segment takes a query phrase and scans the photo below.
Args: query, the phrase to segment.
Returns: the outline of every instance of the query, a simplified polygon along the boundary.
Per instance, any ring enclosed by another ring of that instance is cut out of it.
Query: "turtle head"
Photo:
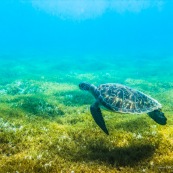
[[[82,90],[88,90],[86,91],[90,90],[91,84],[90,84],[86,82],[82,82],[79,84],[79,88]]]

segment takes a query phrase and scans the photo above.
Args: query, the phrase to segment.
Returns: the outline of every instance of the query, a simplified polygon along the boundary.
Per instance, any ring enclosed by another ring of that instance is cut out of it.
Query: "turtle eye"
[[[85,90],[87,90],[87,86],[84,84],[82,84],[82,88]]]

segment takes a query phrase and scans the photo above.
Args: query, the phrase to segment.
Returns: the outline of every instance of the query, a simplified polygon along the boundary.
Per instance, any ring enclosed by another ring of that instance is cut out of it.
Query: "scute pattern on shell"
[[[108,84],[104,84],[100,85],[97,89],[97,96],[101,104],[107,108],[111,110],[123,113],[139,113],[137,114],[143,113],[147,113],[157,109],[161,108],[161,104],[157,101],[149,96],[148,96],[141,92],[136,90],[132,89],[129,87],[119,84],[110,83]]]

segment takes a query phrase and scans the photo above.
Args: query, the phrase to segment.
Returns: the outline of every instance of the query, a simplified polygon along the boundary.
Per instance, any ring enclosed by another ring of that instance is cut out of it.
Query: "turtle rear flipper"
[[[109,135],[109,133],[106,127],[105,122],[102,115],[100,108],[99,109],[98,103],[94,103],[94,104],[90,106],[90,110],[93,117],[97,125],[108,135]]]
[[[166,125],[167,118],[163,115],[165,114],[159,110],[155,110],[153,111],[148,113],[149,116],[156,122],[161,125]]]

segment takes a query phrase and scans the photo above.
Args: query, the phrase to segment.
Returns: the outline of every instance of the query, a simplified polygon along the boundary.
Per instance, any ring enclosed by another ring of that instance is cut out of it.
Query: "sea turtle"
[[[109,133],[107,129],[99,106],[103,106],[109,110],[116,112],[125,113],[136,114],[147,113],[153,120],[159,124],[164,125],[166,124],[167,118],[165,117],[163,112],[161,112],[161,104],[156,100],[145,94],[141,92],[121,84],[113,83],[109,83],[103,84],[97,87],[95,85],[87,83],[88,82],[83,82],[79,84],[79,88],[82,90],[86,90],[90,92],[95,98],[96,99],[95,103],[90,106],[90,111],[95,121],[100,128],[108,135]]]

